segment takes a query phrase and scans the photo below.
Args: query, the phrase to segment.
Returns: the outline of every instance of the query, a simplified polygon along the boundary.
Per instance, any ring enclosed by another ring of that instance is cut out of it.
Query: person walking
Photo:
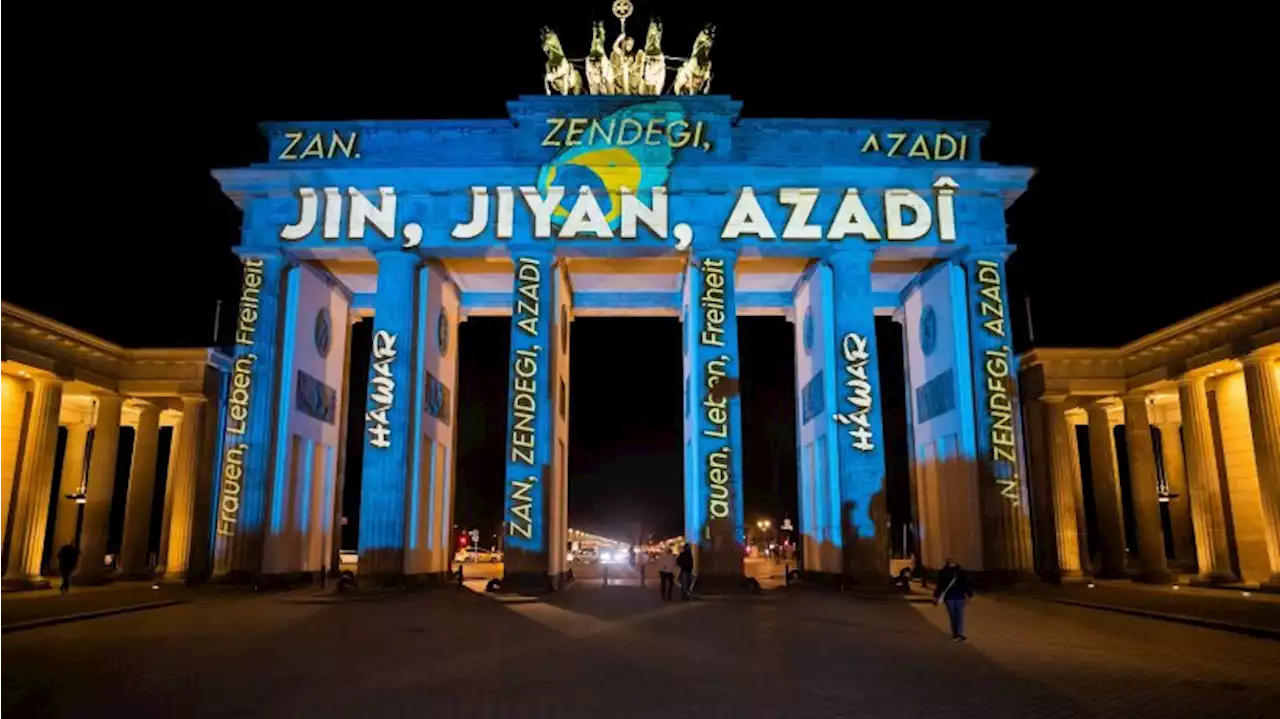
[[[676,573],[678,569],[676,556],[670,548],[666,548],[661,556],[659,560],[660,588],[662,599],[665,601],[671,600],[673,595]]]
[[[948,558],[944,567],[939,573],[935,583],[934,604],[944,603],[948,614],[953,641],[963,642],[967,640],[965,633],[964,616],[967,602],[973,597],[974,593],[967,573],[954,558]]]
[[[58,551],[56,556],[59,572],[61,579],[60,593],[64,595],[68,593],[71,586],[71,576],[77,566],[81,550],[73,544],[69,543],[62,546]]]
[[[692,552],[690,544],[686,543],[677,559],[677,566],[679,570],[679,578],[681,589],[682,601],[688,601],[691,596],[693,579],[694,563]]]

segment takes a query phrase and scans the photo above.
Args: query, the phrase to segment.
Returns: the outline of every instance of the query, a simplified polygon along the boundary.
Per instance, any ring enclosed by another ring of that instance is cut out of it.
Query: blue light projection
[[[412,551],[419,548],[419,532],[421,493],[424,488],[421,473],[424,444],[428,462],[432,462],[435,443],[421,431],[414,431],[412,439],[413,445],[410,469],[411,496],[409,502],[409,530],[408,547]],[[422,412],[426,403],[427,382],[421,380],[429,375],[426,370],[429,332],[423,331],[418,333],[415,354],[413,376],[420,379],[414,385],[412,410],[414,414]],[[427,328],[430,284],[430,272],[418,272],[416,322],[419,328]],[[443,342],[440,338],[440,330],[437,324],[437,345],[443,355]],[[430,502],[434,502],[433,484],[426,484]],[[434,462],[430,465],[430,474],[434,475]],[[429,519],[434,520],[434,514]]]
[[[724,576],[740,575],[744,524],[742,497],[742,454],[740,376],[734,285],[735,254],[725,251],[694,254],[687,272],[690,305],[686,330],[688,341],[685,346],[690,373],[692,407],[685,420],[691,424],[692,481],[686,480],[686,491],[695,497],[686,523],[688,537],[697,538],[702,572]]]
[[[569,218],[576,190],[585,187],[597,195],[609,228],[617,230],[622,221],[622,193],[625,188],[650,205],[653,189],[666,186],[672,161],[678,147],[669,141],[649,142],[644,133],[648,127],[688,127],[684,109],[679,103],[665,100],[626,106],[601,118],[560,119],[551,122],[542,144],[562,147],[552,159],[540,168],[536,185],[541,196],[545,198],[553,186],[568,188],[567,196],[553,211],[552,225],[562,225]],[[685,138],[686,143],[702,140],[691,132]],[[631,141],[626,143],[628,130],[632,133]]]
[[[417,283],[420,258],[414,253],[390,251],[378,254],[378,281],[375,303],[373,347],[371,356],[363,459],[359,535],[361,573],[402,574],[405,542],[405,511],[407,484],[410,474],[409,460],[416,423],[413,416],[421,409],[412,402]]]
[[[733,272],[738,257],[822,260],[809,266],[821,285],[799,324],[798,354],[816,367],[814,380],[801,388],[801,417],[824,426],[813,440],[808,525],[825,525],[823,541],[846,551],[879,533],[876,504],[883,501],[884,452],[874,310],[902,306],[895,289],[871,290],[870,261],[928,260],[966,278],[927,320],[925,351],[955,339],[955,406],[964,416],[967,448],[979,434],[994,496],[1013,506],[1015,464],[997,456],[1009,448],[1000,402],[1015,397],[1011,353],[1006,385],[990,385],[991,355],[1009,344],[990,333],[988,306],[1007,306],[1003,286],[1004,206],[1024,189],[1032,171],[985,162],[980,155],[984,124],[878,120],[742,118],[742,104],[726,96],[669,98],[524,96],[508,104],[508,118],[265,124],[271,156],[252,167],[214,172],[224,191],[245,210],[242,255],[264,264],[250,323],[256,330],[233,359],[227,408],[219,512],[231,508],[233,522],[218,516],[219,567],[258,568],[272,459],[288,439],[272,417],[283,404],[275,384],[290,361],[282,337],[283,256],[378,262],[377,291],[355,293],[351,307],[374,314],[374,354],[366,416],[360,535],[361,573],[403,572],[407,522],[423,522],[408,485],[435,451],[418,445],[419,417],[448,415],[450,397],[425,379],[421,358],[434,339],[443,353],[457,339],[441,319],[426,317],[418,274],[422,262],[508,257],[515,267],[515,292],[490,287],[460,292],[461,311],[513,309],[504,511],[508,573],[547,574],[549,497],[542,488],[554,451],[551,362],[553,287],[548,275],[559,258],[688,258],[684,289],[648,287],[629,292],[578,288],[572,306],[598,314],[683,311],[686,366],[686,531],[710,556],[740,545],[743,525],[737,312],[783,311],[796,305],[795,291],[779,285],[736,287]],[[927,391],[923,414],[946,412],[942,382]],[[566,193],[554,206],[545,199],[553,190]],[[636,221],[635,202],[653,214]],[[951,322],[963,303],[968,321]],[[724,293],[707,303],[707,289]]]
[[[296,379],[293,375],[295,353],[301,271],[298,267],[290,267],[285,274],[286,280],[283,342],[280,365],[281,385],[279,395],[279,405],[276,411],[276,437],[281,443],[289,440],[288,426],[293,402],[293,383]],[[286,498],[289,494],[289,460],[291,454],[288,447],[281,444],[275,454],[271,494],[270,531],[278,534],[283,528]]]
[[[285,261],[278,252],[261,253],[247,252],[243,256],[245,274],[235,332],[235,345],[227,399],[227,409],[219,500],[217,505],[215,573],[222,574],[241,572],[255,574],[261,570],[264,513],[274,428],[271,421],[275,403],[282,277]]]
[[[1018,462],[1016,407],[1016,363],[1012,347],[1012,326],[1008,315],[1007,294],[1004,281],[1004,256],[999,253],[974,253],[967,258],[968,286],[971,303],[969,316],[977,415],[979,457],[984,481],[996,483],[1000,495],[1016,506],[1021,503],[1021,483]]]
[[[871,301],[871,251],[861,249],[834,252],[828,260],[832,269],[833,291],[835,364],[833,373],[838,375],[836,412],[832,417],[838,458],[842,527],[853,534],[844,536],[846,542],[874,537],[877,529],[871,506],[876,502],[883,502],[885,437],[882,430],[881,413],[883,394],[878,371],[874,315],[874,306]]]
[[[508,431],[504,499],[505,575],[509,578],[516,574],[547,574],[546,522],[547,514],[545,482],[550,478],[553,408],[551,393],[552,316],[554,312],[553,288],[554,256],[548,253],[519,251],[514,259],[515,279],[512,320],[508,410]]]

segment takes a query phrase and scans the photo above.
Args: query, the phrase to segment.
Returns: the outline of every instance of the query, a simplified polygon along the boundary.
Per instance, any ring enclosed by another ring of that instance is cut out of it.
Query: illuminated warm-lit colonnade
[[[800,515],[806,572],[882,581],[888,555],[882,392],[876,361],[875,316],[891,316],[903,323],[915,415],[910,434],[912,461],[950,484],[947,522],[968,528],[981,550],[968,561],[975,570],[1021,576],[1033,570],[1004,284],[1004,210],[1023,190],[1031,172],[980,161],[981,126],[930,122],[740,119],[740,103],[718,96],[661,97],[521,97],[503,120],[272,124],[268,163],[215,173],[225,190],[246,212],[240,253],[246,268],[217,516],[216,572],[230,577],[319,571],[324,553],[300,548],[296,537],[337,517],[298,497],[321,497],[328,508],[341,496],[346,381],[348,318],[373,318],[370,380],[365,427],[360,527],[360,572],[368,580],[435,577],[448,570],[457,396],[456,324],[479,314],[513,317],[507,447],[493,447],[507,456],[504,588],[553,588],[565,577],[570,339],[572,320],[583,316],[667,316],[681,319],[685,365],[686,536],[698,546],[700,582],[740,581],[743,555],[742,460],[737,315],[785,316],[796,324]]]
[[[221,403],[226,357],[207,349],[127,349],[5,302],[2,309],[3,341],[0,465],[6,589],[39,586],[60,546],[78,543],[82,552],[74,579],[91,583],[104,578],[113,503],[124,503],[124,527],[113,576],[149,577],[158,572],[169,578],[207,575],[211,532],[210,518],[217,439],[216,409]],[[135,428],[126,495],[114,492],[122,425]],[[153,501],[158,479],[164,483],[162,524],[156,563],[151,562]],[[166,477],[157,478],[160,427],[173,427]],[[52,494],[56,507],[52,525],[48,520]],[[59,456],[59,427],[65,428],[65,439]]]
[[[1130,570],[1151,581],[1169,581],[1172,573],[1193,572],[1202,583],[1256,582],[1280,589],[1280,360],[1280,283],[1219,306],[1116,349],[1036,349],[1022,357],[1022,376],[1037,518],[1037,544],[1044,567],[1064,575],[1123,576]],[[1128,546],[1121,488],[1122,475],[1126,480],[1136,546]],[[1082,455],[1090,468],[1090,502],[1086,499],[1080,467]],[[1117,433],[1122,426],[1126,461],[1117,462]],[[1136,567],[1127,567],[1126,548],[1137,551]],[[1093,532],[1085,532],[1087,508],[1095,519]],[[1076,427],[1087,427],[1085,442],[1078,443]]]

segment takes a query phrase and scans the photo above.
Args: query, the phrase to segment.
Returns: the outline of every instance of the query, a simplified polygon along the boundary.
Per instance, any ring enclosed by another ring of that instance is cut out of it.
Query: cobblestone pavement
[[[65,596],[53,589],[5,593],[0,601],[0,614],[5,627],[54,618],[106,611],[157,603],[182,602],[231,594],[244,594],[246,590],[212,585],[191,587],[174,584],[130,581],[97,586],[75,587]]]
[[[264,596],[242,601],[196,603],[10,634],[3,637],[3,716],[214,717],[646,717],[1020,717],[1263,717],[1280,707],[1280,642],[1028,599],[983,596],[971,607],[968,644],[949,642],[943,610],[930,604],[805,592],[663,603],[655,590],[581,585],[544,602],[508,601],[454,588],[354,602],[295,595]]]
[[[1199,618],[1236,624],[1280,630],[1280,596],[1253,591],[1247,598],[1242,591],[1219,589],[1205,589],[1181,586],[1176,590],[1169,586],[1135,585],[1131,583],[1098,582],[1092,589],[1083,584],[1065,584],[1059,587],[1043,586],[1021,590],[1021,593],[1138,610]]]

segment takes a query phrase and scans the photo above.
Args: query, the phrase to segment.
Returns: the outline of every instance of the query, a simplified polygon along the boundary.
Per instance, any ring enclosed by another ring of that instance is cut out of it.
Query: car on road
[[[484,550],[472,547],[460,549],[455,556],[455,562],[460,563],[497,563],[502,561],[502,553],[494,550]]]

